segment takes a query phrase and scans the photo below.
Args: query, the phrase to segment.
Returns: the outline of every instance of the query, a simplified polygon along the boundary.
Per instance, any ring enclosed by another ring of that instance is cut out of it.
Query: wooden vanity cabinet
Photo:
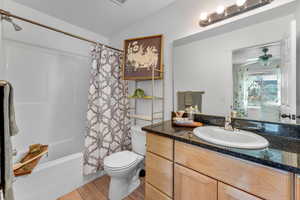
[[[259,198],[237,189],[223,183],[219,182],[218,185],[218,200],[263,200]]]
[[[291,190],[293,186],[293,174],[250,162],[235,158],[192,145],[175,141],[175,162],[181,165],[194,170],[200,173],[227,184],[246,192],[267,200],[291,200],[293,196]]]
[[[147,152],[146,157],[146,182],[150,184],[164,193],[170,197],[174,196],[173,195],[173,163],[170,161],[154,154],[149,152]]]
[[[177,200],[217,200],[217,181],[201,174],[194,171],[186,168],[179,165],[175,164],[174,173],[174,199]]]
[[[166,195],[161,192],[157,189],[152,186],[148,183],[146,183],[145,186],[145,200],[171,200],[171,198],[170,198]]]
[[[160,156],[171,161],[173,161],[173,152],[174,140],[173,140],[169,138],[160,136],[156,134],[148,133],[147,136],[146,140],[148,141],[146,142],[147,148],[147,152],[150,152]]]
[[[172,199],[173,195],[173,164],[174,166],[173,158],[173,154],[174,140],[154,134],[148,133],[147,136],[147,142],[146,165],[146,184],[148,185],[146,189],[146,199],[152,199],[156,196],[158,200]],[[149,196],[153,194],[153,197]]]
[[[294,174],[240,159],[193,145],[173,140],[173,139],[154,134],[148,133],[147,138],[146,169],[146,200],[241,200],[300,200],[300,176],[294,176]],[[292,192],[295,187],[295,199]]]

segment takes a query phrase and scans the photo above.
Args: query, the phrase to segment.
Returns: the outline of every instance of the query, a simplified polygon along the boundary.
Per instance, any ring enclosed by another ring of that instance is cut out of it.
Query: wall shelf
[[[161,117],[154,117],[152,118],[151,116],[141,115],[136,115],[132,114],[131,116],[130,114],[130,118],[140,120],[147,121],[151,121],[149,122],[158,120],[162,119],[162,115]]]
[[[141,98],[137,97],[129,97],[129,99],[133,99],[148,100],[153,100],[151,99],[158,100],[162,100],[165,98],[161,97],[153,96],[155,97],[151,96],[147,96],[143,97],[139,97]]]
[[[134,124],[136,125],[137,124],[137,120],[141,120],[149,122],[152,124],[159,121],[159,120],[164,121],[164,113],[165,93],[165,87],[164,72],[159,70],[156,70],[153,67],[152,72],[152,79],[150,79],[151,83],[151,89],[152,91],[150,95],[139,98],[133,97],[128,97],[129,99],[134,100],[133,107],[131,104],[130,111],[130,118],[134,120]],[[146,100],[150,102],[151,102],[151,114],[140,114],[140,112],[138,112],[138,104],[141,100]],[[161,84],[162,94],[158,94],[160,95],[155,94],[156,89],[155,88],[155,83],[159,81],[161,81]],[[135,83],[134,91],[140,87],[138,83],[148,81],[150,84],[149,80],[133,80]],[[163,79],[155,79],[154,74],[155,71],[159,71],[162,75]],[[156,109],[155,107],[158,100],[161,104],[161,109]]]

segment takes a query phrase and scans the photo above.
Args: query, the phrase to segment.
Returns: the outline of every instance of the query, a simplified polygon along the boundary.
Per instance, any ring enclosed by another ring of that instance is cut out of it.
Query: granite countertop
[[[149,132],[154,133],[177,140],[183,142],[194,145],[214,151],[232,156],[238,158],[250,161],[261,164],[267,166],[291,172],[300,174],[300,140],[293,138],[279,136],[268,133],[265,134],[261,133],[257,133],[264,137],[269,141],[270,145],[268,148],[260,150],[251,150],[232,148],[225,147],[212,144],[204,141],[196,137],[192,134],[193,129],[191,128],[173,127],[171,121],[165,121],[165,122],[148,126],[142,128],[142,130]]]

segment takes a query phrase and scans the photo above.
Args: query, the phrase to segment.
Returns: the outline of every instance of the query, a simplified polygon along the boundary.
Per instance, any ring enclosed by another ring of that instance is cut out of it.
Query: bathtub
[[[35,168],[32,174],[16,178],[14,184],[14,191],[16,200],[54,200],[63,195],[81,186],[83,182],[82,168],[83,153],[77,153],[57,159],[52,161],[42,162]]]
[[[49,155],[42,158],[38,165],[31,174],[20,177],[15,178],[14,185],[15,200],[55,200],[60,197],[74,190],[90,181],[103,175],[105,172],[100,172],[96,174],[89,177],[83,177],[83,153],[80,152],[67,155],[62,154],[58,148],[51,148],[54,146],[50,144],[49,149]],[[18,156],[17,160],[22,156]]]

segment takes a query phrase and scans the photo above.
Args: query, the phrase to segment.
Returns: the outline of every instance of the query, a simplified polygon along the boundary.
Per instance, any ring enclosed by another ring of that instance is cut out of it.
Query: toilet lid
[[[132,152],[128,151],[124,151],[116,153],[115,153],[109,156],[104,159],[104,165],[110,168],[123,168],[129,166],[137,161],[138,155]]]

